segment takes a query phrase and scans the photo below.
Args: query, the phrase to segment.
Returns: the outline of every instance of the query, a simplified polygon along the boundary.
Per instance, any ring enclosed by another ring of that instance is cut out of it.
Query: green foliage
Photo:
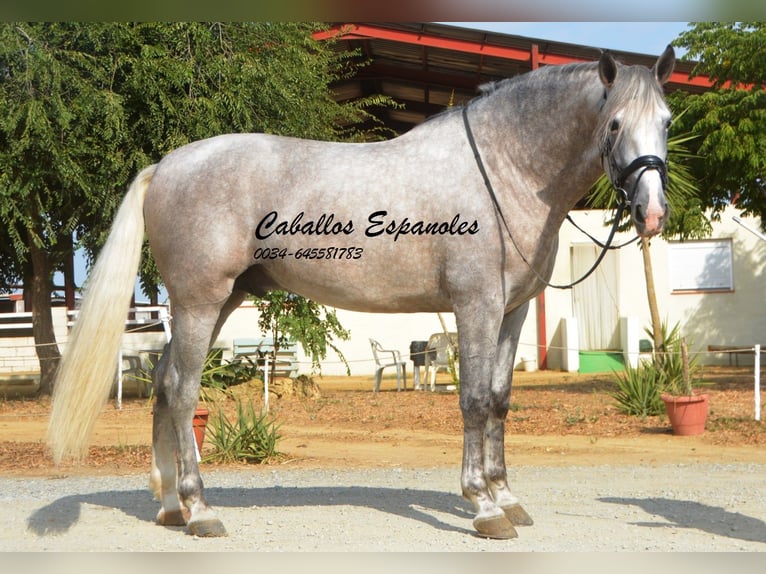
[[[204,401],[215,400],[217,395],[209,390],[226,392],[230,387],[245,383],[257,377],[261,368],[248,358],[242,359],[222,360],[223,349],[211,349],[206,358],[201,377],[200,399]],[[151,374],[154,367],[150,361],[147,369],[142,369],[135,375],[129,375],[136,380],[151,386],[153,382]],[[154,395],[153,386],[149,399]]]
[[[623,373],[614,372],[617,389],[609,395],[616,400],[620,411],[629,415],[642,417],[658,415],[664,411],[664,405],[660,397],[661,379],[661,372],[651,364],[641,364],[634,368],[627,362]]]
[[[746,214],[760,216],[762,228],[766,229],[766,185],[764,181],[766,170],[766,94],[766,22],[697,22],[673,43],[688,50],[686,58],[698,60],[692,75],[705,74],[715,82],[715,89],[701,94],[674,93],[668,98],[674,108],[689,110],[683,119],[681,129],[695,135],[693,152],[699,158],[691,165],[705,189],[703,207],[712,208],[714,217],[718,217],[721,210],[733,202]]]
[[[160,159],[170,151],[193,140],[231,132],[263,132],[325,140],[352,140],[376,138],[381,124],[368,110],[392,104],[386,97],[372,97],[350,102],[336,102],[328,86],[352,73],[356,65],[352,54],[334,49],[334,41],[315,42],[311,34],[323,25],[297,22],[83,22],[0,22],[0,288],[20,283],[47,286],[34,301],[49,302],[53,275],[75,248],[83,248],[91,262],[103,244],[115,212],[130,182],[139,169]],[[140,273],[143,291],[154,301],[160,279],[146,247]],[[30,254],[32,247],[40,249],[47,261],[33,269]]]
[[[698,61],[694,74],[703,73],[710,76],[720,88],[728,81],[761,86],[766,83],[766,42],[766,22],[699,22],[693,24],[690,29],[682,33],[673,44],[687,49],[686,58]]]
[[[260,306],[259,326],[265,333],[271,333],[277,348],[285,345],[290,340],[299,341],[305,352],[312,360],[312,370],[321,371],[321,362],[326,356],[328,347],[336,353],[346,366],[346,371],[350,376],[350,367],[340,349],[333,343],[333,339],[348,340],[351,334],[340,324],[335,310],[295,294],[284,291],[275,290],[268,292],[263,298],[253,298]]]
[[[662,334],[663,344],[655,354],[655,365],[661,376],[661,391],[673,395],[691,395],[694,389],[703,384],[700,379],[701,368],[698,355],[688,356],[686,339],[681,336],[680,327],[678,323],[668,331],[667,325],[663,323],[662,328]]]
[[[108,193],[115,181],[127,177],[121,165],[121,150],[127,136],[121,99],[111,88],[111,70],[106,53],[107,25],[72,23],[18,23],[2,22],[0,26],[0,219],[2,226],[0,249],[15,262],[11,268],[5,266],[4,281],[26,279],[34,272],[29,261],[29,250],[32,244],[46,251],[51,261],[51,270],[59,266],[72,247],[72,233],[82,233],[91,225],[98,225],[115,207],[118,200]]]
[[[207,388],[225,391],[231,387],[244,383],[258,376],[260,367],[248,358],[238,358],[231,360],[222,360],[223,349],[211,349],[204,364],[201,379],[201,394],[204,401],[206,397]]]
[[[281,437],[278,426],[268,414],[256,410],[252,401],[245,404],[240,399],[237,403],[236,418],[232,421],[220,407],[210,415],[206,429],[206,438],[213,449],[212,453],[204,457],[203,462],[244,462],[257,464],[271,461],[281,455],[277,449],[277,444]]]
[[[690,395],[693,389],[700,385],[698,355],[689,359],[684,348],[686,344],[680,333],[680,327],[677,323],[670,331],[664,323],[662,329],[662,345],[655,353],[654,361],[650,363],[641,362],[636,368],[626,363],[623,373],[615,372],[616,390],[609,395],[617,401],[618,408],[625,414],[644,417],[662,414],[665,406],[660,397],[665,393],[673,395]],[[647,334],[652,335],[652,330],[646,329]]]

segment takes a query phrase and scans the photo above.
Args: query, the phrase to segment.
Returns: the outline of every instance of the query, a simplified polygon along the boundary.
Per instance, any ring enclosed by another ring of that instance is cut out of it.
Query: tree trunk
[[[641,249],[643,258],[647,296],[649,306],[653,339],[653,343],[655,354],[661,350],[664,343],[662,336],[662,332],[661,323],[654,282],[652,262],[650,252],[650,243],[647,238],[641,237]]]
[[[53,388],[53,382],[60,357],[60,353],[56,341],[53,323],[51,299],[53,266],[48,253],[34,244],[34,240],[30,239],[29,244],[30,261],[32,266],[31,276],[25,282],[25,289],[31,289],[33,334],[38,358],[40,365],[40,394],[51,395]]]

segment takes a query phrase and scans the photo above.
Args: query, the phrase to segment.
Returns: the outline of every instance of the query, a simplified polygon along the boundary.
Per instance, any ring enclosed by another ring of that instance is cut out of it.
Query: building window
[[[734,291],[733,270],[732,243],[731,239],[676,242],[669,242],[669,255],[671,290],[675,292],[724,291]]]

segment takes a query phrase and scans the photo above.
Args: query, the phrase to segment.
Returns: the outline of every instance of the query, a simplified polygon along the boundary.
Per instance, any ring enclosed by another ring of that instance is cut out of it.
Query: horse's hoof
[[[513,505],[502,508],[508,520],[515,526],[529,526],[533,525],[533,520],[523,508],[520,504],[515,504]]]
[[[518,537],[518,534],[510,520],[504,515],[483,518],[478,518],[474,519],[473,524],[479,536],[487,538],[498,539],[509,539]]]
[[[163,526],[186,526],[186,521],[183,513],[181,509],[167,512],[163,510],[160,510],[157,516],[157,523]]]
[[[222,537],[229,536],[222,522],[217,519],[213,518],[189,522],[188,525],[189,533],[196,536],[203,537]]]

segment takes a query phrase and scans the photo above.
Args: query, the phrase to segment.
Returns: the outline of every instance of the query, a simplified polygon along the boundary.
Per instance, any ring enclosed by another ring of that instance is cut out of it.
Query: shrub
[[[244,383],[258,376],[260,368],[248,357],[229,360],[222,360],[223,349],[211,349],[207,356],[203,368],[200,384],[200,398],[205,401],[215,400],[216,394],[210,390],[227,392],[230,387]],[[152,372],[155,366],[148,360],[148,368],[140,369],[138,374],[132,376],[135,380],[143,382],[151,387],[150,400],[154,397],[155,390],[153,385]]]
[[[640,364],[635,368],[626,362],[624,371],[622,374],[615,371],[617,390],[609,394],[617,401],[619,410],[629,415],[644,417],[658,415],[664,413],[664,404],[660,397],[663,384],[663,373],[652,364]]]
[[[254,378],[258,375],[259,367],[248,357],[225,360],[222,359],[223,349],[212,349],[209,353],[204,364],[201,380],[201,387],[225,390],[232,386],[238,385]]]
[[[214,451],[203,458],[203,462],[233,462],[264,463],[276,458],[280,455],[277,449],[277,444],[281,437],[278,431],[278,425],[268,414],[256,409],[251,399],[245,405],[240,399],[237,403],[236,420],[231,420],[219,405],[215,413],[211,413],[207,426],[206,436]]]
[[[625,370],[622,374],[615,372],[616,378],[617,390],[609,394],[618,402],[618,408],[626,414],[638,416],[661,415],[666,411],[660,395],[664,393],[675,395],[691,394],[693,389],[703,384],[699,377],[699,367],[696,356],[689,359],[685,339],[681,336],[678,324],[669,331],[664,323],[662,329],[663,344],[656,352],[652,363],[641,363],[635,369],[629,364],[625,364]]]

